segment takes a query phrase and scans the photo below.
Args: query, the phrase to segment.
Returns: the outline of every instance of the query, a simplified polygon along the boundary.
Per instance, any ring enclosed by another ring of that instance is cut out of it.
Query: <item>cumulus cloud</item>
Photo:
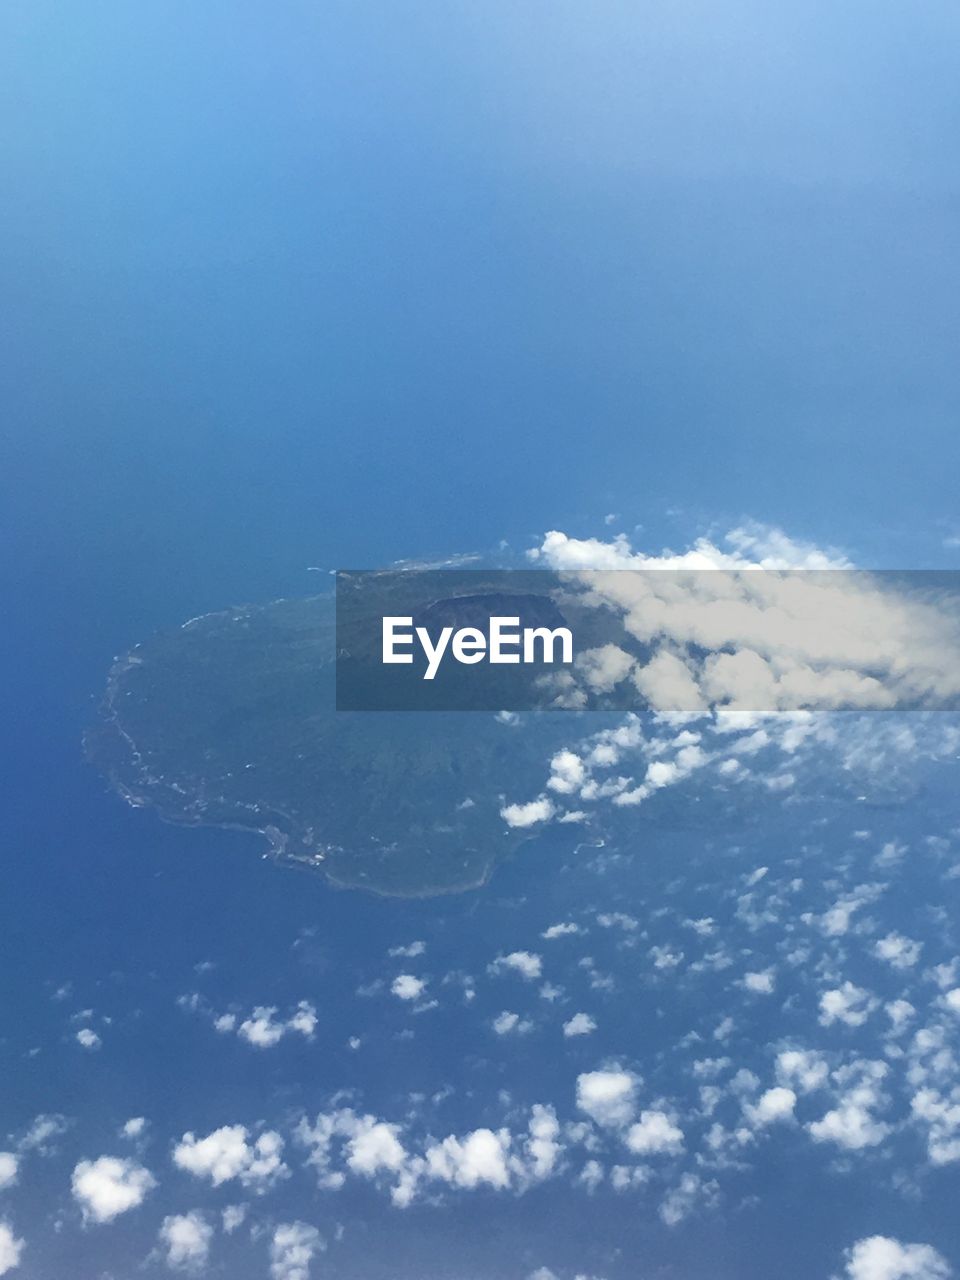
[[[627,932],[634,932],[639,926],[639,922],[632,916],[620,911],[598,913],[596,918],[598,925],[604,928],[619,928]]]
[[[312,1225],[297,1221],[278,1225],[275,1229],[270,1244],[270,1270],[271,1280],[309,1280],[311,1261],[325,1245],[318,1230]]]
[[[775,978],[773,969],[769,969],[762,971],[745,973],[743,980],[743,985],[746,990],[754,994],[772,994],[775,988]]]
[[[17,1155],[11,1152],[0,1152],[0,1191],[14,1185],[18,1178],[19,1161]]]
[[[600,1070],[580,1074],[577,1079],[576,1093],[578,1107],[600,1125],[610,1127],[623,1127],[633,1118],[635,1094],[638,1082],[636,1077],[631,1073],[619,1070]]]
[[[730,530],[722,546],[703,537],[688,552],[648,555],[635,551],[623,534],[609,541],[571,538],[559,531],[548,532],[530,556],[535,562],[564,573],[572,591],[578,585],[588,603],[613,611],[622,620],[624,635],[638,647],[632,655],[623,641],[594,651],[574,674],[585,688],[610,689],[626,677],[640,653],[650,657],[631,673],[639,693],[655,711],[678,718],[700,716],[715,707],[769,711],[847,707],[887,707],[955,698],[960,691],[960,629],[955,602],[949,597],[909,592],[903,583],[889,583],[881,576],[855,572],[843,556],[792,540],[780,530],[751,525]]]
[[[302,1000],[286,1014],[280,1015],[277,1006],[257,1006],[247,1015],[230,1012],[216,1013],[198,992],[178,997],[177,1003],[181,1008],[208,1016],[215,1030],[222,1035],[235,1034],[246,1043],[260,1050],[272,1048],[286,1037],[298,1035],[312,1041],[318,1021],[315,1008],[308,1000]]]
[[[561,1155],[560,1126],[553,1108],[536,1104],[532,1109],[526,1133],[512,1134],[508,1128],[479,1128],[462,1135],[451,1134],[439,1141],[429,1137],[414,1145],[401,1127],[343,1109],[318,1115],[313,1124],[301,1120],[297,1132],[298,1140],[312,1150],[308,1162],[315,1168],[321,1186],[332,1191],[344,1186],[346,1172],[387,1182],[393,1203],[401,1209],[412,1204],[424,1182],[441,1182],[452,1188],[470,1190],[484,1186],[521,1191],[554,1173]]]
[[[563,1033],[566,1038],[588,1035],[595,1031],[597,1025],[594,1019],[587,1013],[579,1012],[563,1024]]]
[[[857,1150],[878,1145],[890,1133],[890,1126],[876,1117],[876,1111],[885,1106],[888,1101],[880,1086],[890,1072],[887,1064],[879,1061],[857,1061],[834,1073],[834,1078],[843,1091],[835,1107],[831,1109],[819,1120],[807,1125],[808,1131],[815,1142],[830,1142],[848,1150]]]
[[[777,1057],[776,1066],[777,1075],[781,1083],[799,1088],[804,1093],[812,1092],[825,1084],[829,1075],[829,1066],[825,1058],[819,1053],[815,1051],[796,1049],[788,1049],[780,1052]]]
[[[395,946],[389,949],[387,955],[392,958],[407,958],[411,959],[416,958],[424,954],[426,950],[426,945],[424,941],[420,940],[416,940],[408,944]]]
[[[401,1000],[410,1001],[418,999],[423,993],[427,983],[422,979],[410,974],[401,974],[396,977],[391,985],[391,992]]]
[[[659,1214],[665,1224],[672,1227],[677,1225],[693,1213],[699,1203],[703,1201],[709,1203],[714,1200],[716,1193],[716,1184],[709,1182],[705,1183],[696,1173],[684,1173],[674,1188],[670,1190],[660,1205]]]
[[[234,1179],[257,1192],[265,1191],[279,1179],[287,1175],[288,1170],[282,1159],[283,1141],[278,1132],[266,1131],[251,1142],[248,1130],[242,1125],[222,1126],[199,1140],[193,1133],[187,1132],[173,1150],[173,1160],[177,1167],[196,1177],[208,1179],[215,1187]]]
[[[367,1178],[377,1178],[385,1174],[400,1175],[405,1189],[394,1188],[393,1196],[396,1203],[408,1203],[411,1189],[410,1180],[405,1178],[408,1156],[400,1137],[400,1126],[379,1120],[373,1115],[358,1115],[352,1108],[342,1108],[331,1112],[318,1114],[313,1124],[302,1118],[297,1127],[297,1140],[310,1149],[309,1162],[316,1171],[320,1185],[329,1190],[339,1189],[345,1182],[345,1172],[334,1167],[334,1143],[340,1143],[345,1167],[352,1173]]]
[[[227,1235],[231,1234],[239,1228],[245,1220],[247,1215],[247,1206],[242,1205],[228,1205],[223,1210],[221,1216],[223,1230]]]
[[[850,1027],[858,1027],[863,1025],[877,1004],[875,998],[868,992],[849,981],[844,981],[840,987],[826,991],[820,996],[820,1023],[825,1026],[829,1026],[838,1021]]]
[[[542,796],[530,802],[509,804],[500,809],[500,815],[510,828],[527,828],[549,820],[555,815],[556,809],[552,801],[547,796]]]
[[[94,1160],[82,1160],[75,1167],[72,1177],[72,1192],[83,1213],[85,1222],[106,1223],[141,1204],[147,1195],[156,1185],[155,1179],[147,1169],[132,1160],[104,1156]]]
[[[474,1188],[483,1183],[501,1189],[509,1186],[510,1176],[507,1155],[510,1144],[510,1134],[505,1130],[494,1132],[484,1127],[470,1133],[462,1140],[452,1135],[428,1147],[425,1154],[427,1173],[432,1177],[460,1187]]]
[[[849,932],[854,914],[877,899],[882,891],[882,886],[874,884],[864,884],[856,887],[852,892],[841,897],[821,916],[818,923],[821,930],[826,937],[841,937]]]
[[[625,679],[634,667],[635,663],[634,657],[615,644],[610,643],[584,651],[576,657],[575,668],[583,681],[593,692],[609,692]]]
[[[531,1021],[522,1019],[519,1014],[509,1011],[503,1011],[497,1017],[493,1019],[491,1025],[493,1030],[497,1035],[504,1036],[510,1034],[524,1034],[532,1030],[533,1025]]]
[[[846,1274],[849,1280],[946,1280],[953,1272],[944,1258],[930,1245],[913,1243],[905,1244],[893,1238],[877,1235],[859,1240],[847,1253]]]
[[[876,943],[874,947],[874,953],[877,958],[890,964],[893,968],[903,970],[908,969],[916,965],[919,959],[923,944],[895,932],[890,932]]]
[[[499,957],[489,965],[489,972],[494,976],[512,971],[527,980],[535,980],[540,978],[542,973],[542,958],[537,954],[526,951],[516,951]]]
[[[200,1211],[191,1211],[185,1214],[171,1215],[164,1218],[159,1233],[159,1241],[164,1253],[164,1259],[169,1268],[189,1271],[199,1271],[208,1261],[213,1234],[213,1228]]]
[[[931,1163],[936,1167],[960,1161],[960,1088],[953,1089],[946,1098],[938,1089],[925,1087],[917,1090],[911,1101],[911,1115],[927,1130],[927,1149]]]
[[[356,1118],[346,1150],[348,1167],[354,1172],[366,1177],[375,1177],[382,1172],[397,1173],[402,1169],[407,1159],[407,1154],[398,1137],[398,1126],[378,1121],[370,1116]]]
[[[705,764],[709,758],[697,744],[686,744],[679,749],[673,759],[657,759],[650,762],[647,766],[643,781],[639,786],[619,789],[613,797],[613,805],[620,807],[638,805],[663,788],[676,785]]]
[[[552,1107],[536,1104],[532,1107],[525,1146],[527,1159],[527,1172],[530,1178],[537,1181],[547,1178],[554,1172],[562,1151],[560,1143],[560,1126],[555,1112]]]
[[[541,935],[545,940],[553,940],[560,937],[576,935],[580,934],[581,930],[579,926],[572,922],[561,922],[553,925],[544,930]]]
[[[586,768],[581,758],[574,752],[568,749],[555,754],[550,761],[550,776],[547,783],[547,787],[559,794],[573,794],[581,787],[586,777]]]
[[[0,1277],[18,1266],[25,1248],[25,1241],[17,1237],[9,1223],[0,1221]]]
[[[633,681],[637,690],[652,707],[673,718],[684,720],[701,718],[708,713],[708,703],[695,675],[688,663],[672,652],[663,651],[651,658],[646,664],[635,671]]]
[[[18,1150],[22,1153],[35,1152],[42,1156],[48,1156],[55,1153],[57,1140],[67,1132],[70,1123],[63,1115],[43,1113],[36,1117],[18,1144]]]
[[[766,1091],[755,1104],[746,1104],[744,1110],[753,1125],[760,1127],[780,1121],[784,1121],[793,1117],[797,1099],[796,1093],[792,1089],[782,1086],[776,1086]]]
[[[263,1049],[273,1047],[289,1034],[297,1034],[312,1040],[317,1023],[316,1009],[307,1001],[300,1001],[295,1010],[286,1019],[277,1019],[277,1007],[257,1006],[251,1015],[238,1024],[236,1030],[239,1037],[255,1047]],[[232,1025],[221,1029],[232,1030]]]
[[[677,1154],[683,1149],[684,1137],[683,1132],[665,1112],[657,1110],[645,1110],[640,1113],[640,1119],[630,1127],[625,1136],[625,1142],[633,1153],[644,1156],[659,1154]]]

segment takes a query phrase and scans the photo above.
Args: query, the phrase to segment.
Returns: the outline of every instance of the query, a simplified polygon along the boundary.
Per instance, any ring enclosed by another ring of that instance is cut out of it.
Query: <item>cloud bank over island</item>
[[[844,555],[793,541],[781,531],[751,526],[730,530],[720,545],[700,537],[688,551],[648,554],[634,549],[623,534],[610,541],[573,538],[559,531],[548,532],[529,555],[531,563],[562,573],[577,597],[620,618],[627,635],[647,652],[643,659],[611,643],[581,655],[567,689],[561,688],[567,706],[586,702],[585,691],[606,691],[631,681],[644,705],[672,720],[696,720],[724,711],[792,711],[949,705],[960,693],[960,584],[951,573],[919,578],[857,570]]]
[[[889,575],[856,569],[845,554],[794,540],[781,531],[747,523],[716,540],[699,537],[687,551],[651,554],[635,550],[623,534],[607,541],[550,531],[528,555],[531,562],[559,573],[577,602],[614,613],[644,656],[612,643],[579,654],[572,670],[547,677],[560,707],[585,707],[593,694],[615,691],[638,707],[617,726],[575,738],[549,761],[541,793],[528,797],[509,796],[499,812],[508,828],[537,829],[553,822],[590,822],[602,806],[624,809],[645,803],[696,774],[727,786],[750,784],[791,791],[808,752],[835,754],[838,770],[878,772],[890,758],[949,757],[960,744],[955,718],[945,714],[960,693],[960,583],[954,575]]]

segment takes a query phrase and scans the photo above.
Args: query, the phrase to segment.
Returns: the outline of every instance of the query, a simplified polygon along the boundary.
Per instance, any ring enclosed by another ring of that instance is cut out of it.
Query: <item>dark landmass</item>
[[[86,753],[131,804],[153,807],[168,822],[249,829],[264,833],[276,861],[321,872],[337,884],[402,896],[453,892],[485,883],[495,865],[519,847],[529,832],[508,829],[499,814],[502,803],[536,795],[543,785],[549,755],[578,733],[568,714],[532,715],[520,726],[502,723],[492,714],[462,712],[355,713],[334,711],[335,626],[332,598],[318,597],[229,610],[197,618],[174,631],[155,636],[117,661],[110,674],[100,724],[86,735]],[[452,605],[433,605],[433,615],[451,616]]]

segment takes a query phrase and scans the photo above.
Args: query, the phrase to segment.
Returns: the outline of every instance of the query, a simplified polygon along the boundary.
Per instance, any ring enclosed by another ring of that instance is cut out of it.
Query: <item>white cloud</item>
[[[697,919],[688,919],[683,922],[685,927],[690,928],[698,937],[711,937],[716,931],[716,921],[711,917],[704,917]]]
[[[777,1058],[776,1069],[778,1078],[782,1083],[795,1086],[805,1093],[814,1091],[825,1084],[829,1075],[829,1066],[823,1056],[815,1051],[793,1049],[780,1052]]]
[[[594,1019],[586,1013],[580,1011],[563,1024],[563,1033],[566,1038],[588,1035],[595,1031],[597,1025]]]
[[[275,1229],[270,1244],[270,1273],[272,1280],[308,1280],[311,1261],[324,1246],[320,1233],[314,1226],[297,1221],[278,1225]]]
[[[507,1156],[511,1136],[504,1129],[496,1133],[484,1128],[473,1131],[462,1140],[452,1135],[428,1147],[425,1153],[427,1171],[431,1177],[460,1187],[472,1188],[484,1183],[499,1189],[509,1186],[510,1178]]]
[[[840,987],[823,992],[820,999],[820,1023],[825,1026],[829,1026],[838,1021],[850,1027],[858,1027],[864,1024],[878,1002],[870,993],[856,986],[851,981],[845,981]]]
[[[831,1142],[850,1151],[878,1145],[890,1133],[890,1126],[876,1117],[875,1112],[886,1104],[887,1100],[880,1086],[890,1070],[884,1062],[857,1061],[835,1073],[835,1080],[847,1089],[839,1099],[836,1107],[830,1110],[819,1120],[806,1127],[815,1142]]]
[[[489,972],[493,975],[501,974],[505,971],[515,972],[527,980],[535,980],[540,978],[542,973],[542,958],[537,954],[526,951],[517,951],[509,954],[499,956],[489,967]]]
[[[683,719],[695,719],[705,715],[709,707],[691,667],[673,652],[661,651],[655,655],[642,667],[635,671],[633,681],[638,691],[647,701],[653,710]]]
[[[521,1019],[519,1014],[509,1011],[502,1011],[491,1023],[492,1028],[497,1035],[502,1036],[510,1034],[525,1034],[532,1030],[533,1024],[528,1020]]]
[[[259,1193],[289,1172],[282,1160],[283,1139],[276,1132],[266,1131],[250,1143],[248,1130],[242,1125],[222,1126],[201,1139],[188,1132],[173,1150],[173,1160],[178,1167],[199,1178],[207,1178],[215,1187],[236,1178]]]
[[[245,1220],[247,1215],[247,1207],[241,1203],[240,1205],[228,1205],[223,1209],[221,1217],[224,1234],[231,1234],[239,1228]]]
[[[101,1038],[96,1032],[89,1028],[85,1027],[77,1031],[76,1036],[77,1042],[85,1049],[89,1051],[94,1051],[100,1048],[102,1044]]]
[[[426,952],[426,944],[421,940],[417,940],[409,944],[397,946],[390,948],[387,954],[392,958],[417,958]]]
[[[519,1190],[552,1174],[561,1155],[559,1122],[552,1107],[533,1106],[526,1134],[512,1135],[508,1129],[476,1129],[463,1136],[450,1135],[441,1141],[427,1138],[421,1155],[401,1138],[402,1127],[376,1120],[371,1116],[360,1117],[348,1109],[318,1115],[313,1125],[301,1120],[297,1135],[300,1142],[311,1148],[309,1162],[316,1170],[321,1187],[334,1190],[344,1186],[345,1175],[338,1163],[335,1142],[347,1140],[342,1153],[347,1171],[369,1178],[389,1175],[391,1200],[400,1209],[412,1203],[424,1178],[466,1190],[488,1185],[502,1190],[512,1186]]]
[[[257,1006],[246,1016],[233,1012],[215,1013],[201,995],[195,994],[179,997],[177,1002],[180,1007],[195,1013],[199,1012],[209,1017],[215,1031],[222,1035],[235,1034],[252,1047],[263,1050],[275,1047],[285,1037],[298,1034],[309,1040],[313,1039],[318,1020],[314,1006],[308,1000],[302,1000],[287,1014],[279,1016],[277,1006]]]
[[[349,1107],[318,1115],[312,1126],[304,1117],[297,1126],[297,1140],[311,1149],[308,1163],[315,1168],[320,1185],[329,1190],[339,1189],[345,1183],[345,1173],[333,1167],[334,1158],[333,1145],[336,1138],[345,1144],[344,1151],[347,1167],[357,1175],[373,1178],[384,1172],[401,1170],[406,1156],[399,1137],[400,1127],[380,1121],[372,1115],[359,1116]]]
[[[581,787],[586,777],[586,770],[583,762],[577,754],[570,750],[563,750],[553,756],[550,763],[551,773],[547,787],[559,794],[573,794]]]
[[[0,1152],[0,1191],[5,1189],[15,1184],[18,1176],[19,1162],[18,1158],[13,1152]]]
[[[213,1229],[200,1211],[191,1211],[185,1214],[171,1215],[164,1218],[159,1233],[160,1244],[166,1252],[165,1261],[170,1268],[196,1272],[208,1262],[213,1233]]]
[[[751,1122],[758,1127],[792,1118],[797,1100],[796,1094],[791,1088],[776,1086],[766,1091],[755,1104],[746,1104],[744,1110]]]
[[[121,1128],[120,1135],[125,1138],[134,1140],[142,1136],[146,1130],[147,1122],[145,1117],[132,1117],[125,1122]]]
[[[960,1161],[960,1089],[956,1089],[946,1098],[938,1090],[931,1088],[920,1088],[911,1099],[911,1115],[927,1128],[927,1143],[930,1160],[936,1167]]]
[[[147,1169],[132,1160],[103,1156],[93,1161],[83,1160],[76,1165],[72,1177],[72,1193],[82,1210],[86,1222],[105,1223],[140,1205],[157,1182]]]
[[[893,968],[903,970],[915,966],[919,959],[923,943],[912,940],[896,932],[891,932],[877,942],[874,947],[874,956],[890,964]]]
[[[422,995],[427,983],[422,979],[410,974],[401,974],[396,977],[391,986],[391,992],[401,1000],[409,1001],[418,999]]]
[[[759,972],[749,972],[744,975],[743,982],[744,988],[754,994],[772,994],[775,988],[775,978],[773,969],[769,969]]]
[[[638,927],[638,922],[634,917],[619,911],[598,913],[596,919],[600,926],[606,928],[620,928],[627,932],[635,931]]]
[[[407,1154],[398,1137],[398,1126],[377,1121],[369,1115],[357,1120],[354,1132],[347,1146],[347,1164],[352,1171],[366,1177],[373,1177],[382,1172],[398,1173],[403,1167],[407,1159]]]
[[[552,940],[560,937],[581,934],[581,929],[577,924],[570,922],[561,922],[551,926],[541,933],[541,937],[547,940]]]
[[[624,1126],[632,1120],[634,1109],[634,1097],[638,1081],[633,1074],[618,1070],[601,1070],[580,1074],[577,1079],[577,1106],[600,1125],[614,1127]]]
[[[880,885],[872,884],[865,884],[859,886],[850,893],[837,900],[819,919],[819,927],[826,937],[839,937],[849,933],[853,915],[865,906],[874,902],[879,896],[882,890]]]
[[[237,1035],[251,1045],[263,1049],[273,1047],[288,1034],[298,1034],[312,1040],[317,1023],[316,1009],[307,1001],[301,1001],[287,1019],[277,1020],[277,1007],[258,1006],[237,1028]],[[218,1028],[229,1031],[233,1029],[232,1017],[229,1022]]]
[[[390,1175],[390,1199],[401,1209],[413,1203],[424,1180],[446,1183],[451,1188],[469,1190],[484,1186],[520,1191],[553,1175],[562,1154],[561,1128],[553,1107],[533,1105],[526,1132],[513,1134],[506,1126],[496,1130],[484,1127],[462,1134],[450,1134],[440,1142],[428,1135],[419,1146],[401,1135],[401,1126],[385,1125],[370,1117],[358,1118],[350,1109],[318,1115],[313,1125],[301,1120],[297,1138],[312,1149],[308,1163],[316,1168],[321,1187],[337,1190],[345,1184],[344,1171],[373,1176],[380,1171]],[[338,1159],[336,1140],[370,1131],[373,1162],[359,1166],[360,1144],[347,1143]],[[348,1156],[345,1167],[342,1162],[344,1152]]]
[[[878,1235],[858,1241],[847,1253],[846,1273],[849,1280],[946,1280],[953,1273],[945,1259],[931,1246],[924,1244],[904,1244],[895,1239]]]
[[[18,1149],[22,1152],[35,1151],[44,1156],[53,1154],[55,1141],[66,1133],[70,1123],[60,1114],[40,1114],[35,1118],[27,1132],[18,1145]]]
[[[899,1034],[916,1014],[916,1008],[909,1002],[901,997],[888,1003],[884,1007],[892,1025],[891,1030],[894,1035]]]
[[[16,1237],[12,1228],[9,1223],[0,1221],[0,1277],[18,1266],[25,1248],[24,1240]]]
[[[553,1173],[561,1154],[562,1149],[559,1142],[560,1128],[555,1111],[551,1107],[535,1104],[532,1109],[528,1128],[529,1136],[526,1141],[526,1152],[529,1164],[528,1173],[535,1180],[543,1180]]]
[[[703,1182],[697,1174],[686,1173],[664,1199],[659,1210],[660,1217],[667,1226],[676,1226],[692,1213],[701,1200],[711,1201],[714,1197],[716,1189],[715,1184]]]
[[[635,1154],[643,1156],[657,1154],[678,1154],[683,1148],[684,1136],[682,1131],[665,1112],[656,1110],[645,1110],[640,1113],[639,1121],[631,1126],[625,1137],[626,1144]]]
[[[500,811],[500,815],[510,828],[526,828],[551,819],[556,811],[553,803],[547,796],[542,796],[531,802],[506,805]]]
[[[654,654],[636,678],[639,690],[654,709],[664,714],[700,715],[710,706],[741,710],[779,711],[806,708],[912,705],[917,699],[950,699],[960,691],[956,660],[958,628],[951,603],[891,585],[867,573],[785,573],[785,569],[851,569],[848,561],[834,553],[792,540],[779,530],[750,525],[729,531],[724,548],[703,537],[687,553],[650,556],[634,551],[623,534],[610,541],[573,539],[558,531],[548,532],[530,558],[573,575],[589,570],[579,581],[596,606],[606,605],[621,616],[627,636]],[[709,570],[682,574],[666,572],[622,573],[626,570]]]
[[[594,692],[610,692],[630,673],[636,661],[630,654],[615,644],[608,643],[601,646],[583,651],[576,657],[575,668],[585,684]]]
[[[677,968],[683,961],[685,953],[671,950],[669,947],[657,945],[650,948],[650,955],[655,969],[662,970],[669,970]]]

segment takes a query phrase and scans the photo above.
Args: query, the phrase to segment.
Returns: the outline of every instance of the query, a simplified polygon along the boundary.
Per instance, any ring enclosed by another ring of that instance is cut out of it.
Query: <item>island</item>
[[[335,884],[406,897],[453,892],[484,884],[496,865],[515,851],[531,833],[508,827],[499,813],[505,802],[536,794],[543,787],[546,763],[575,730],[568,714],[532,714],[523,721],[486,712],[339,712],[335,710],[336,628],[332,595],[232,608],[208,614],[146,640],[113,663],[98,723],[84,736],[87,756],[131,805],[153,808],[166,821],[252,830],[265,835],[269,855],[279,863],[320,873]]]

